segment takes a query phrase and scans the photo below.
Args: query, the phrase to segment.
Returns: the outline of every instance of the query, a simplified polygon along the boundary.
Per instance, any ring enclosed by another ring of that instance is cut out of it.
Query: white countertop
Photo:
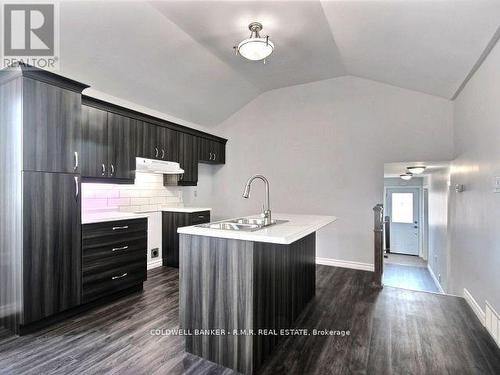
[[[203,207],[189,207],[181,206],[177,207],[173,206],[165,206],[159,205],[159,207],[151,209],[146,209],[142,211],[135,211],[133,212],[140,213],[165,212],[171,212],[192,213],[206,211],[211,211],[212,209],[211,208]]]
[[[121,220],[125,220],[142,218],[146,218],[148,217],[147,213],[134,213],[130,212],[110,211],[93,211],[89,212],[82,212],[82,224],[89,224],[93,223],[114,221]]]
[[[284,214],[273,214],[272,218],[279,220],[288,220],[288,222],[274,225],[269,227],[252,232],[214,229],[195,226],[191,226],[178,228],[178,233],[222,238],[282,244],[290,244],[306,236],[335,221],[336,217],[332,216],[312,215]],[[258,215],[246,216],[252,218],[261,217]]]
[[[205,211],[209,211],[213,210],[211,208],[195,207],[164,207],[160,209],[162,210],[160,211],[172,212],[176,212],[191,213]]]

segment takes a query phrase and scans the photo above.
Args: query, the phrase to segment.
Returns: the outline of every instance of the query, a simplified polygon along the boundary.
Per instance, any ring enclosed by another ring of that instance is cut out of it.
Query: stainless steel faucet
[[[265,204],[263,210],[262,216],[264,220],[264,225],[270,225],[272,224],[270,204],[269,191],[269,182],[265,176],[261,175],[255,175],[249,178],[245,186],[243,197],[245,198],[249,198],[251,183],[256,179],[261,179],[265,184]]]

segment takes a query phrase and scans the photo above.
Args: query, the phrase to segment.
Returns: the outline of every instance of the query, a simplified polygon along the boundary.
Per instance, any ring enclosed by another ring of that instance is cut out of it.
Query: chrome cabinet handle
[[[77,176],[74,177],[75,187],[75,199],[78,200],[79,194],[79,180]]]
[[[101,168],[102,170],[102,176],[105,176],[106,172],[106,168],[105,164],[102,164]]]
[[[215,162],[216,158],[216,154],[214,152],[214,157],[213,159]]]
[[[120,279],[127,276],[129,274],[127,273],[123,273],[122,275],[118,276],[113,276],[111,279],[113,280]]]
[[[124,246],[122,247],[114,248],[113,247],[112,252],[119,251],[127,250],[130,247],[128,246]]]
[[[181,174],[179,179],[182,180],[183,180],[183,174]]]
[[[165,155],[166,154],[164,149],[160,150],[162,151],[161,159],[164,159]]]
[[[204,215],[198,215],[198,218],[204,218]]]
[[[210,152],[210,155],[209,160],[212,160],[212,152]]]
[[[117,227],[113,227],[112,229],[113,231],[118,230],[122,230],[127,229],[130,227],[128,226],[119,226]]]
[[[115,168],[113,164],[111,164],[111,176],[113,176],[115,172]]]
[[[74,154],[74,171],[78,171],[77,170],[79,166],[79,157],[78,152],[75,151]]]
[[[155,157],[158,158],[159,154],[159,150],[156,146],[155,148]]]

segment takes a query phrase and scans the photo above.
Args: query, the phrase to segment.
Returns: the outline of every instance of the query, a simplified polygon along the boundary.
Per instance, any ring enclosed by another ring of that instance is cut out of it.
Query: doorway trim
[[[410,189],[417,189],[419,198],[419,206],[420,210],[419,215],[419,235],[418,256],[422,258],[427,261],[428,261],[427,257],[424,257],[424,249],[423,245],[424,239],[424,229],[422,223],[424,223],[424,211],[423,192],[424,186],[409,186],[405,185],[401,186],[392,186],[386,187],[384,184],[384,195],[383,199],[384,209],[384,216],[386,215],[387,209],[387,189],[395,188]]]

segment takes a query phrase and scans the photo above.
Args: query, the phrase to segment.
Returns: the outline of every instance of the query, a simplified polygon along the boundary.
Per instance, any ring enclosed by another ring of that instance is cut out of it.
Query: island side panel
[[[195,334],[195,330],[223,329],[230,333],[234,330],[252,329],[253,309],[253,243],[248,241],[180,234],[180,328]],[[245,374],[251,374],[253,361],[252,352],[252,337],[243,335],[195,335],[186,337],[186,351]]]
[[[315,296],[315,262],[316,252],[315,247],[316,237],[313,233],[289,245],[254,242],[254,329],[274,329],[279,335],[279,330],[294,327],[294,323],[307,304]],[[282,338],[272,334],[254,336],[254,370],[258,369],[261,364],[272,352]]]

